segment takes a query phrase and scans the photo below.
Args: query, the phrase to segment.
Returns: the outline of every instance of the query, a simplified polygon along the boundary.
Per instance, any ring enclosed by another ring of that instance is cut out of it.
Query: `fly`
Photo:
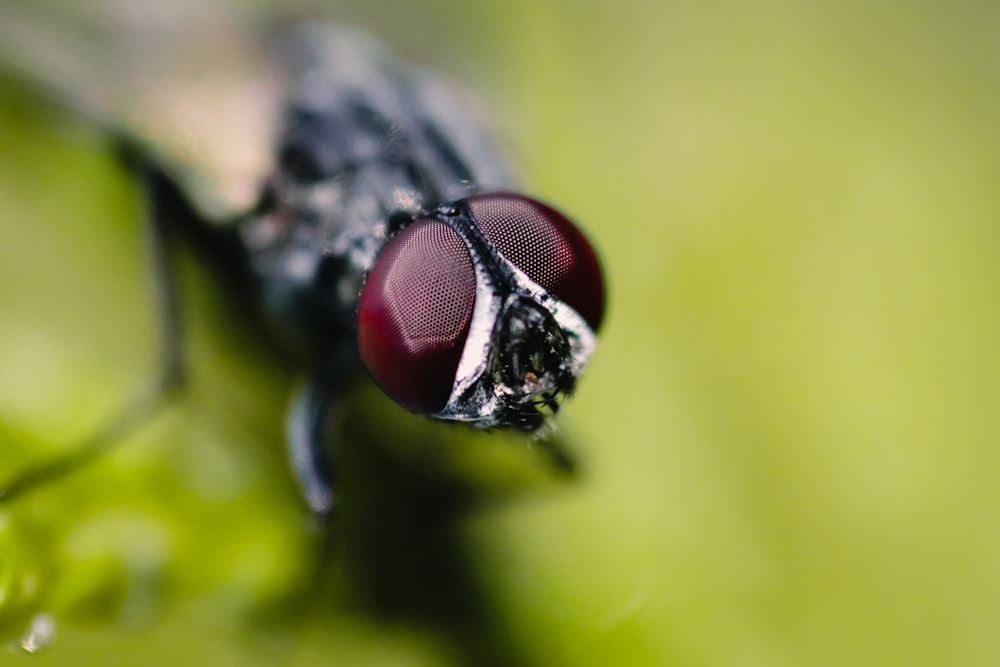
[[[76,92],[69,104],[114,136],[145,190],[165,345],[159,383],[80,450],[77,457],[41,467],[0,490],[3,500],[66,471],[108,445],[163,404],[164,397],[183,385],[182,354],[168,247],[178,232],[203,249],[251,301],[270,330],[297,358],[307,377],[288,414],[286,436],[292,463],[310,510],[324,516],[335,506],[326,425],[359,364],[388,396],[411,412],[486,428],[539,429],[573,390],[594,348],[605,306],[601,265],[588,239],[568,217],[544,202],[516,192],[516,182],[474,106],[447,82],[390,54],[382,45],[355,31],[318,23],[283,30],[267,41],[266,55],[241,63],[242,75],[256,84],[240,88],[244,114],[221,124],[194,118],[184,134],[163,139],[149,114],[178,114],[139,95],[122,95],[121,108],[109,104],[109,96]],[[251,137],[232,160],[210,155],[216,136],[193,140],[205,128],[209,134]],[[139,69],[114,75],[121,81],[142,81],[156,73]],[[64,99],[65,83],[50,75],[40,84]]]

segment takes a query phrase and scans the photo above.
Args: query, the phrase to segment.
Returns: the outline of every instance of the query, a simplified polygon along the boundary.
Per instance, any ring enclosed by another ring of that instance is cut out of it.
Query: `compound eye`
[[[561,213],[535,199],[512,193],[496,193],[475,196],[467,200],[469,211],[486,237],[504,257],[547,291],[573,308],[585,319],[594,331],[599,328],[604,312],[604,285],[600,264],[592,247],[579,228]]]
[[[361,294],[358,321],[358,344],[362,360],[375,381],[392,399],[414,412],[431,414],[444,408],[450,395],[472,318],[476,287],[475,273],[470,255],[462,239],[445,223],[431,219],[419,219],[388,241],[377,259]]]

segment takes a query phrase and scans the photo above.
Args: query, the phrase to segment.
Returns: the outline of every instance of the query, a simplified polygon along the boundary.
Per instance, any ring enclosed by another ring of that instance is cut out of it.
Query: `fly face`
[[[440,207],[432,216],[418,219],[389,241],[376,262],[362,293],[358,315],[358,343],[362,359],[374,379],[390,397],[411,410],[437,418],[469,422],[481,427],[510,426],[531,430],[541,425],[547,413],[557,411],[560,399],[571,392],[594,347],[594,334],[603,316],[604,289],[600,266],[590,243],[566,216],[534,199],[512,193],[483,194]]]

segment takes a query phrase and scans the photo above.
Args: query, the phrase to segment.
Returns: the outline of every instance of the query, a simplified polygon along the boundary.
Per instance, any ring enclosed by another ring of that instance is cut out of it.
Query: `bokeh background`
[[[606,263],[611,305],[598,354],[561,422],[582,471],[567,481],[517,437],[475,434],[409,417],[370,387],[360,390],[338,428],[344,509],[328,558],[319,558],[325,541],[300,506],[282,454],[281,422],[295,378],[241,322],[204,269],[185,255],[182,268],[192,383],[182,400],[113,454],[77,475],[0,509],[0,663],[37,665],[995,665],[1000,658],[1000,489],[1000,304],[1000,128],[1000,5],[988,2],[680,2],[523,0],[483,4],[441,0],[419,3],[368,2],[331,8],[414,58],[455,74],[486,101],[534,193],[561,204],[588,228]],[[106,142],[7,84],[0,91],[0,474],[67,449],[152,377],[156,340],[135,188],[108,153]],[[57,633],[50,647],[31,657],[18,646],[39,612],[56,621]]]

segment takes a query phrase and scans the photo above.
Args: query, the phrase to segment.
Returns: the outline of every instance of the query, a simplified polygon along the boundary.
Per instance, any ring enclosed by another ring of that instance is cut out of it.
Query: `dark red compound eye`
[[[585,236],[568,218],[552,208],[533,199],[513,193],[497,193],[476,196],[466,200],[469,210],[486,237],[504,257],[547,291],[573,308],[585,319],[594,331],[599,328],[604,312],[604,288],[601,268],[595,253]]]
[[[450,394],[469,329],[475,300],[476,282],[472,260],[462,239],[445,223],[430,219],[422,219],[413,223],[390,240],[379,256],[368,278],[360,299],[358,326],[358,343],[362,360],[377,384],[394,400],[414,412],[429,414],[444,409]]]

